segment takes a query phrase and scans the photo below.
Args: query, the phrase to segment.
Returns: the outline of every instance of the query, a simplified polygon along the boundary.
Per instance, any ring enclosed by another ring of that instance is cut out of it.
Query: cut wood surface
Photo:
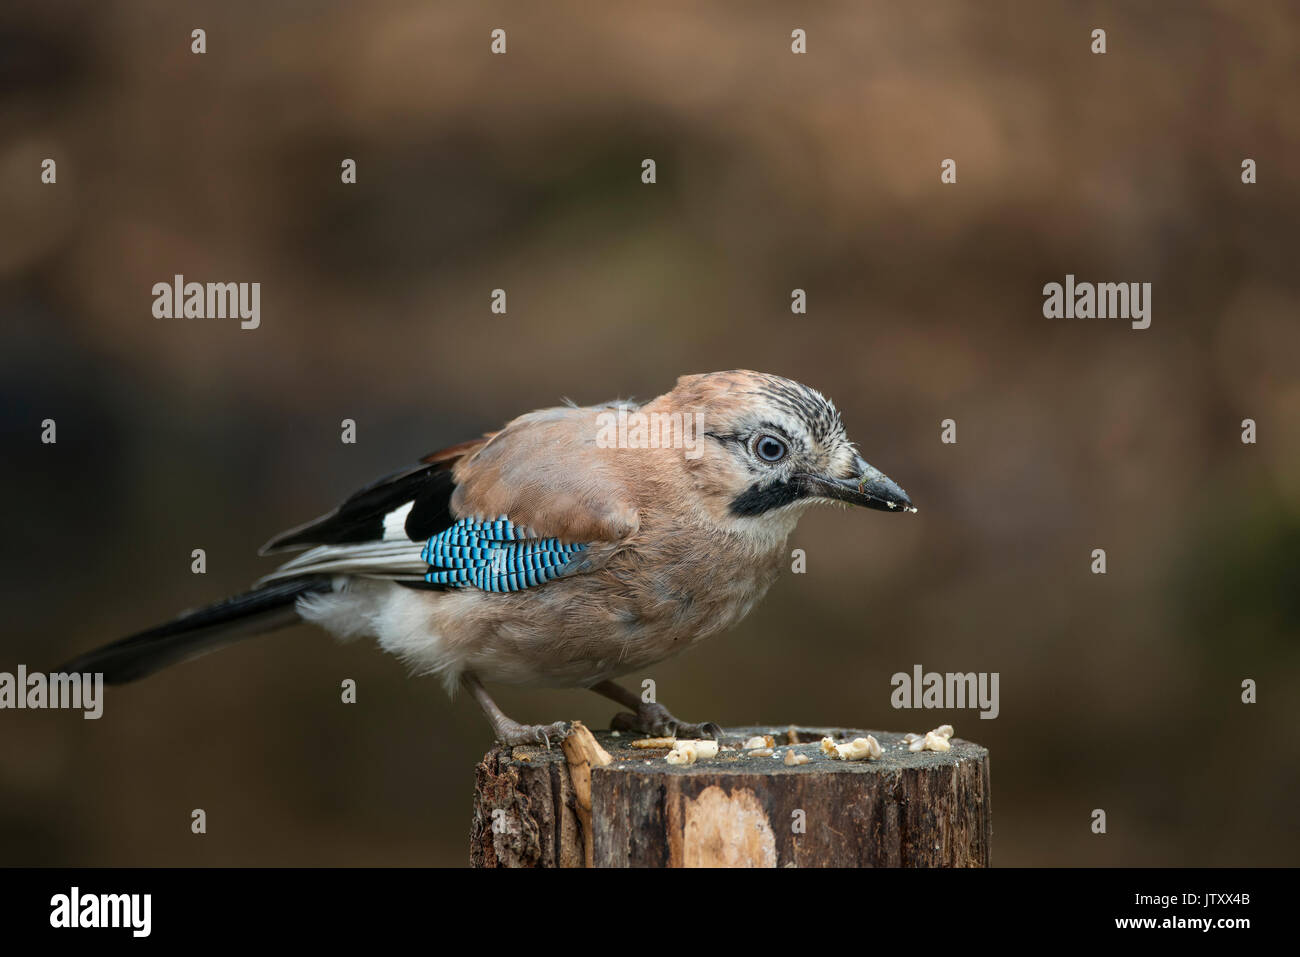
[[[495,747],[477,767],[471,838],[471,865],[484,867],[591,866],[940,866],[977,867],[989,865],[989,755],[985,747],[954,737],[948,752],[909,752],[899,733],[801,727],[727,728],[721,744],[734,748],[685,766],[667,763],[668,748],[638,749],[631,746],[637,735],[592,732],[575,722],[575,733],[551,747]],[[884,749],[880,760],[834,760],[819,747],[823,736],[842,743],[872,734]],[[776,744],[773,756],[756,756],[737,748],[746,739],[771,734]],[[809,758],[806,764],[786,765],[787,750]]]

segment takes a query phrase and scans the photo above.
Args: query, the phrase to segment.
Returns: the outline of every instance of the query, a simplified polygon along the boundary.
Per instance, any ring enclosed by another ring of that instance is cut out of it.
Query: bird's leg
[[[611,728],[622,731],[627,730],[653,735],[676,736],[686,738],[704,738],[719,739],[723,733],[721,727],[712,722],[697,724],[686,723],[676,718],[663,706],[655,702],[645,702],[638,696],[612,681],[604,681],[591,687],[591,690],[626,707],[634,709],[634,712],[621,712],[615,715],[611,722]]]
[[[488,694],[477,677],[467,672],[461,679],[461,684],[475,698],[488,720],[498,741],[507,745],[522,745],[545,744],[549,750],[551,736],[561,739],[569,732],[570,726],[564,722],[557,722],[547,725],[524,725],[514,721],[504,714]]]

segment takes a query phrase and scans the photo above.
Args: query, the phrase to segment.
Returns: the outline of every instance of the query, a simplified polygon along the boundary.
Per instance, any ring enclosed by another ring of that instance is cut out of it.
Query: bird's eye
[[[755,454],[764,461],[771,463],[778,462],[787,455],[787,446],[783,441],[770,435],[765,434],[758,437],[754,444]]]

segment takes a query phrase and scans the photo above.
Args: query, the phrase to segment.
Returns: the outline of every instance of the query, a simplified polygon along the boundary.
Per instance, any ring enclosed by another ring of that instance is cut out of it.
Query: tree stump
[[[721,742],[734,748],[752,736],[772,735],[776,743],[773,756],[756,756],[741,750],[725,750],[686,766],[667,763],[668,747],[644,750],[630,747],[636,735],[580,731],[584,739],[569,735],[564,747],[495,747],[477,767],[471,838],[472,867],[904,866],[984,867],[989,865],[989,754],[984,747],[953,737],[950,752],[910,752],[897,733],[799,727],[727,728]],[[884,749],[880,760],[833,760],[819,747],[823,736],[844,743],[871,733]],[[784,761],[786,751],[808,756],[808,763],[791,766]]]

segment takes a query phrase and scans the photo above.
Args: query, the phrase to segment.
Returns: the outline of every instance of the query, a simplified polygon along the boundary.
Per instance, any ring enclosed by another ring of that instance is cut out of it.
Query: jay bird
[[[64,666],[64,673],[101,673],[109,684],[131,681],[241,638],[305,620],[344,638],[370,636],[417,672],[438,676],[450,693],[461,686],[475,697],[501,743],[544,743],[567,730],[565,724],[523,725],[504,715],[481,682],[591,689],[633,710],[615,716],[614,727],[653,735],[719,736],[717,725],[682,723],[658,703],[644,701],[612,680],[658,662],[739,622],[762,597],[783,567],[786,539],[805,510],[816,503],[844,503],[889,511],[916,511],[903,489],[862,459],[846,434],[836,407],[817,391],[786,378],[746,370],[682,376],[671,391],[647,403],[549,407],[520,416],[497,432],[449,447],[358,491],[331,513],[273,538],[261,552],[300,551],[246,592],[84,655]],[[610,416],[636,414],[635,427],[611,442]],[[652,439],[644,428],[646,422],[666,424]]]

